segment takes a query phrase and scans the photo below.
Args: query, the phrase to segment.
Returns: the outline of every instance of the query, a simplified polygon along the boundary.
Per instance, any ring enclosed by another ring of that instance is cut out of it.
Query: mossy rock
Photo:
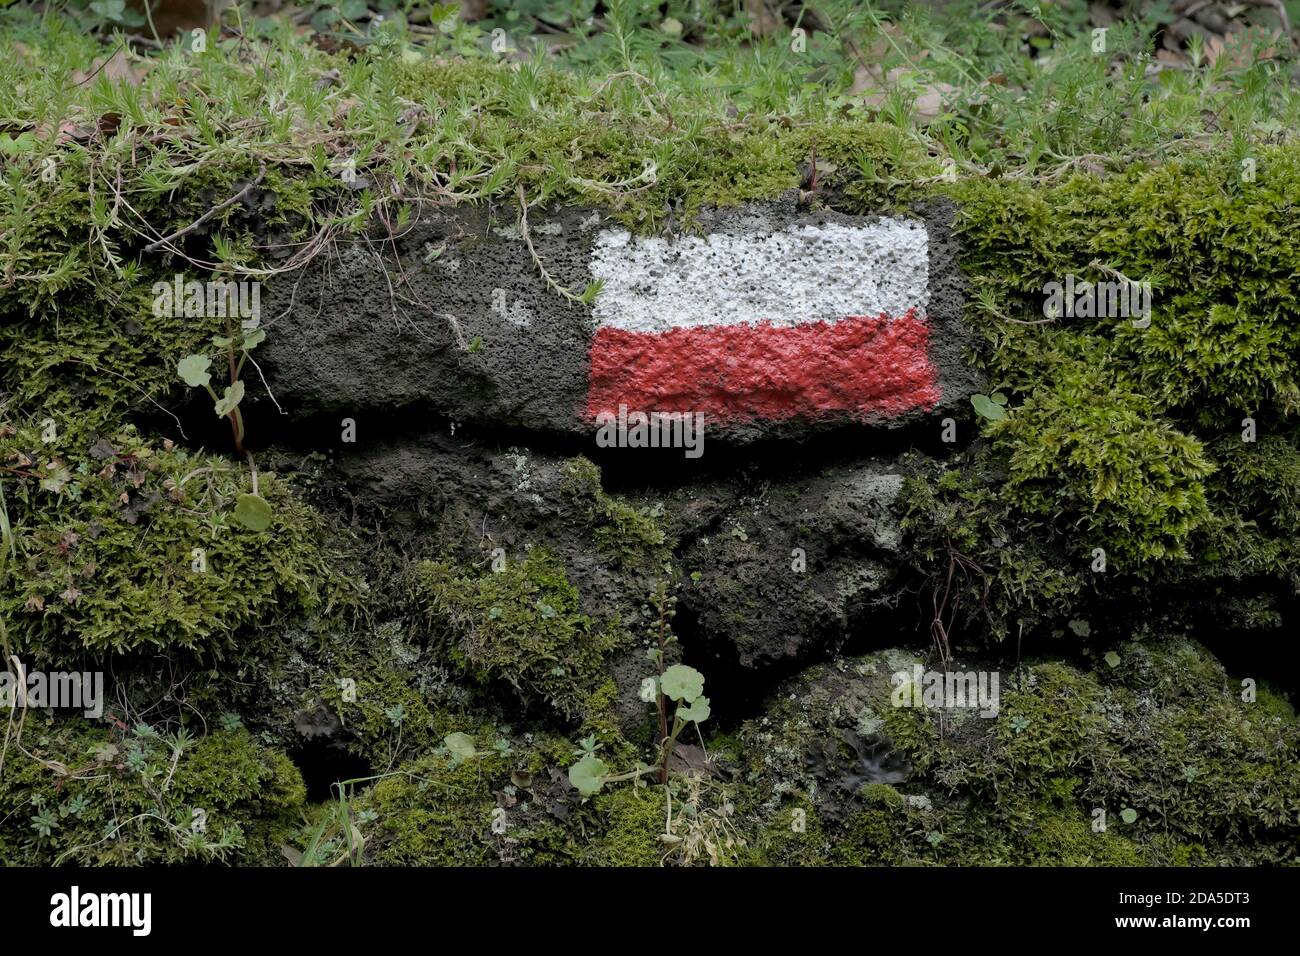
[[[622,639],[615,628],[598,624],[580,611],[578,592],[569,582],[561,563],[542,548],[534,548],[521,559],[506,562],[501,570],[461,568],[446,562],[423,561],[414,568],[413,584],[434,621],[447,629],[450,659],[469,676],[483,682],[501,682],[513,688],[525,703],[544,702],[569,720],[581,718],[590,697],[605,680],[605,659]]]
[[[7,865],[131,865],[222,861],[229,864],[270,865],[282,862],[279,847],[300,825],[306,794],[300,774],[284,753],[261,746],[242,726],[203,732],[176,727],[109,729],[80,718],[49,719],[29,712],[21,737],[21,748],[11,739],[0,775],[0,796],[9,811],[0,822],[0,860]]]
[[[241,628],[314,607],[328,583],[337,581],[323,547],[322,519],[273,473],[259,475],[259,494],[271,507],[272,523],[264,532],[250,531],[235,519],[236,498],[251,491],[248,469],[233,462],[144,437],[130,426],[96,434],[72,419],[0,423],[0,457],[13,471],[2,480],[16,555],[0,585],[0,607],[16,649],[38,662],[58,661],[85,650],[123,652],[145,649],[191,649],[220,656],[234,651]]]
[[[893,706],[898,674],[908,674],[917,659],[905,652],[887,651],[814,668],[775,693],[764,720],[747,723],[740,740],[748,766],[746,811],[767,824],[768,844],[796,805],[805,808],[804,828],[824,832],[837,863],[1123,865],[1193,862],[1281,863],[1295,860],[1295,836],[1300,827],[1300,723],[1284,702],[1265,689],[1249,703],[1205,650],[1181,637],[1124,647],[1120,664],[1097,675],[1062,662],[1042,662],[1002,671],[998,715],[985,719],[968,710]]]
[[[461,727],[448,733],[450,742],[380,778],[371,789],[356,794],[352,801],[366,842],[366,862],[388,865],[453,866],[521,865],[659,865],[663,856],[664,799],[661,790],[623,785],[584,801],[568,781],[565,768],[574,758],[572,744],[550,736],[506,737],[498,726],[441,713],[435,718],[440,728]],[[298,842],[305,840],[307,830],[300,832]]]

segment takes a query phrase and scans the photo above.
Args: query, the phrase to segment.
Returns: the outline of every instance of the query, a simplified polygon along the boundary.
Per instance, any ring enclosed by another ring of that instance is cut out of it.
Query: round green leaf
[[[1006,412],[1002,406],[983,394],[976,394],[971,397],[971,402],[977,414],[984,418],[994,421],[1006,418]]]
[[[1121,662],[1121,657],[1116,651],[1108,651],[1104,656],[1105,662],[1112,668],[1118,667]]]
[[[180,378],[188,385],[192,387],[200,387],[207,386],[211,380],[208,370],[212,361],[205,355],[190,355],[179,361],[177,367],[177,372]]]
[[[709,698],[701,695],[693,702],[686,706],[679,706],[675,715],[682,720],[702,723],[711,715],[711,711]]]
[[[671,666],[664,671],[660,683],[661,691],[670,698],[679,701],[692,702],[703,693],[704,677],[699,671],[686,665],[677,664]]]
[[[444,743],[452,754],[462,759],[469,759],[475,756],[477,752],[472,737],[462,732],[454,732],[444,737]]]
[[[224,389],[223,397],[216,402],[214,406],[217,417],[223,417],[228,415],[237,407],[244,396],[245,388],[243,381],[238,381]]]
[[[246,351],[250,351],[265,340],[266,334],[263,329],[258,328],[248,332],[244,337],[242,341],[242,348]]]
[[[1138,819],[1138,814],[1136,810],[1127,807],[1122,809],[1120,816],[1124,823],[1128,824],[1132,824]]]
[[[585,797],[593,795],[601,789],[609,772],[608,766],[598,757],[588,754],[568,769],[568,777],[571,784]]]
[[[242,494],[237,499],[234,511],[235,520],[249,530],[256,532],[265,531],[270,525],[272,518],[272,510],[269,504],[259,496],[251,494]]]

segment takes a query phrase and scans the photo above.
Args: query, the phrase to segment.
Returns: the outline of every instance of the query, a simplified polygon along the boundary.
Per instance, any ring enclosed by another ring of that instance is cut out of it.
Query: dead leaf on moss
[[[944,83],[936,83],[925,88],[915,101],[914,106],[914,113],[918,120],[929,121],[938,118],[945,110],[945,98],[958,91],[957,87]]]
[[[124,82],[132,86],[139,86],[142,76],[149,70],[149,64],[142,63],[133,65],[130,59],[123,48],[119,48],[108,60],[86,71],[75,70],[70,74],[74,85],[79,86],[100,76],[104,76],[114,83]]]
[[[1288,42],[1280,30],[1253,26],[1222,36],[1213,36],[1205,43],[1205,57],[1210,66],[1216,66],[1222,59],[1228,68],[1237,69],[1249,67],[1255,63],[1276,58]]]
[[[708,776],[716,775],[718,768],[701,747],[695,745],[677,744],[674,748],[669,760],[669,769],[674,772],[681,773],[686,775],[697,774]]]

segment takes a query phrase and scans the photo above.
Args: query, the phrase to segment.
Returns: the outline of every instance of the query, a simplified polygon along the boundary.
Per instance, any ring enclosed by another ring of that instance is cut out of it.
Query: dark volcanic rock
[[[709,533],[700,535],[683,553],[686,576],[681,599],[682,611],[692,619],[699,638],[717,654],[748,668],[791,662],[810,654],[834,652],[857,628],[868,626],[873,615],[887,615],[896,600],[895,581],[902,535],[892,506],[904,479],[881,464],[836,465],[813,477],[759,485],[736,498],[733,506],[718,508]]]

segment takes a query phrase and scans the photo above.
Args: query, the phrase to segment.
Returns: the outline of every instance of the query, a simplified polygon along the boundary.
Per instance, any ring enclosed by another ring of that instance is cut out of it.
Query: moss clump
[[[906,803],[903,797],[892,785],[878,783],[864,785],[860,792],[863,799],[867,804],[892,809],[901,808]]]
[[[755,865],[790,866],[823,866],[831,849],[813,802],[801,793],[796,793],[791,799],[782,803],[772,811],[765,825],[760,831],[751,848],[751,862]]]
[[[1096,582],[1086,576],[1088,564],[1057,540],[1048,517],[1023,513],[1002,491],[1003,472],[990,453],[977,451],[954,457],[945,467],[930,462],[912,463],[912,473],[905,480],[899,498],[904,513],[901,523],[914,564],[930,570],[933,588],[943,587],[954,553],[972,561],[981,571],[980,575],[954,574],[954,604],[962,633],[978,632],[998,641],[1030,632],[1060,620]]]
[[[505,844],[492,830],[493,812],[497,807],[491,787],[507,783],[507,762],[490,749],[467,760],[459,760],[448,753],[434,753],[404,766],[397,772],[379,781],[370,792],[355,802],[359,812],[376,820],[367,850],[367,861],[382,865],[478,866],[501,862]]]
[[[1102,547],[1121,561],[1135,562],[1188,556],[1187,537],[1205,525],[1210,515],[1203,480],[1215,470],[1201,442],[1156,416],[1148,398],[1115,376],[1107,366],[1087,361],[1084,347],[1076,363],[1063,367],[1050,388],[1036,388],[1005,421],[989,428],[997,444],[1007,455],[1009,474],[1006,492],[1021,509],[1042,515],[1055,515],[1063,508],[1082,517],[1079,535],[1084,546]]]
[[[630,569],[657,570],[670,560],[671,544],[661,521],[663,508],[636,507],[620,497],[609,495],[603,489],[599,467],[586,458],[578,457],[566,461],[563,466],[565,484],[576,500],[582,502],[582,516],[591,529],[597,545],[602,552],[615,558],[622,567]]]
[[[891,706],[894,673],[910,669],[911,657],[892,651],[814,669],[776,694],[766,720],[747,725],[741,736],[749,771],[746,781],[747,811],[767,822],[769,843],[795,799],[825,832],[824,862],[866,864],[1160,865],[1181,862],[1281,863],[1294,861],[1300,824],[1300,721],[1266,691],[1248,704],[1205,650],[1185,640],[1175,638],[1122,646],[1118,663],[1099,676],[1059,662],[1033,664],[1002,674],[998,716],[986,719],[964,711]],[[866,737],[858,737],[866,712],[878,716]]]
[[[280,861],[279,847],[298,826],[306,795],[299,772],[284,754],[261,746],[243,728],[221,729],[200,736],[180,728],[152,728],[141,724],[130,730],[108,730],[76,717],[49,720],[29,713],[20,741],[11,741],[0,776],[0,800],[8,811],[0,817],[0,861],[8,865],[50,865],[67,862],[86,866],[219,861],[263,866]]]
[[[582,854],[582,863],[599,866],[656,866],[661,864],[665,855],[665,845],[661,837],[665,826],[666,812],[664,791],[657,787],[636,787],[629,784],[617,786],[599,794],[592,800],[592,808],[602,832]]]
[[[319,517],[272,474],[260,475],[259,492],[272,506],[273,524],[264,532],[250,532],[232,518],[235,497],[250,490],[248,471],[220,458],[145,440],[131,426],[96,434],[73,418],[0,424],[0,461],[6,465],[5,494],[17,552],[6,581],[0,583],[0,608],[16,648],[36,661],[50,661],[84,647],[98,651],[181,647],[223,654],[236,646],[235,634],[245,625],[312,606],[318,599],[320,583],[332,578],[322,547]]]
[[[573,745],[557,738],[531,734],[525,739],[503,737],[500,727],[447,714],[434,716],[439,732],[466,734],[474,750],[471,755],[456,754],[444,745],[384,776],[368,791],[356,795],[351,802],[367,841],[365,861],[385,865],[462,866],[509,865],[657,865],[663,854],[664,803],[662,790],[619,785],[585,802],[567,781],[566,765],[573,760]]]
[[[349,749],[373,762],[390,765],[394,760],[425,752],[432,746],[437,723],[424,695],[413,685],[416,681],[413,675],[399,668],[368,663],[362,664],[359,660],[352,666],[345,666],[341,672],[357,675],[346,697],[339,678],[316,689],[319,695],[302,700],[303,708],[308,710],[318,702],[323,702],[332,713],[337,714],[344,729]]]
[[[542,548],[533,548],[520,560],[507,561],[504,570],[479,572],[445,562],[423,561],[414,568],[414,589],[436,623],[445,628],[451,659],[463,672],[482,682],[504,682],[512,687],[526,703],[545,702],[569,720],[582,718],[589,698],[605,680],[605,657],[619,644],[620,634],[614,627],[598,625],[579,610],[579,594],[567,579],[562,563]]]
[[[967,315],[987,344],[979,357],[994,385],[1011,394],[1009,415],[984,427],[1007,468],[1004,495],[1016,508],[1033,515],[1070,520],[1076,553],[1105,548],[1113,570],[1202,556],[1217,527],[1239,530],[1255,564],[1282,574],[1282,555],[1268,547],[1275,513],[1284,522],[1290,519],[1283,501],[1266,500],[1268,481],[1250,462],[1267,457],[1269,475],[1290,474],[1285,462],[1295,449],[1293,429],[1283,424],[1268,427],[1274,443],[1266,450],[1240,439],[1243,415],[1280,423],[1300,409],[1300,343],[1292,278],[1300,267],[1300,245],[1288,231],[1291,197],[1300,186],[1300,150],[1283,146],[1260,151],[1266,175],[1247,184],[1233,155],[1214,153],[1107,177],[1080,175],[1053,187],[1012,180],[966,180],[940,189],[961,203],[956,228],[965,243],[964,263],[976,286]],[[1127,317],[1066,317],[1042,323],[1046,284],[1076,275],[1078,283],[1113,280],[1115,274],[1152,283],[1152,310],[1148,327]],[[1241,502],[1213,475],[1226,467],[1236,488],[1260,504],[1261,528],[1242,527]]]

